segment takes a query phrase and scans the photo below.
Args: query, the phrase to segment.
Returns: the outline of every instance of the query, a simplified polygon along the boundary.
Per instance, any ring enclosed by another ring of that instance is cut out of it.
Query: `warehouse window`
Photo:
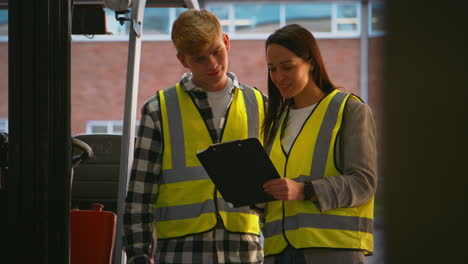
[[[280,26],[280,5],[276,4],[235,4],[230,6],[234,10],[233,15],[227,22],[233,25],[228,32],[231,33],[243,34],[244,33],[271,33]]]
[[[312,32],[332,32],[332,4],[323,4],[315,3],[317,4],[303,3],[292,3],[290,4],[286,4],[285,7],[286,24],[299,24],[310,30]]]
[[[307,28],[318,38],[340,38],[347,37],[356,38],[360,37],[361,7],[360,2],[320,2],[292,1],[274,2],[252,1],[248,3],[234,1],[226,3],[207,1],[205,8],[214,13],[219,17],[224,31],[229,34],[232,39],[266,39],[274,30],[287,24],[297,23]],[[143,23],[143,40],[161,40],[170,41],[171,26],[180,13],[186,10],[185,8],[146,8]],[[107,16],[107,28],[111,35],[95,35],[93,39],[106,41],[119,40],[124,41],[128,40],[129,27],[130,23],[126,23],[122,26],[116,21],[114,12],[105,8]],[[375,35],[374,33],[381,34],[385,31],[384,18],[385,5],[381,2],[371,2],[369,6],[369,32]],[[73,40],[78,41],[82,40],[89,41],[90,39],[83,36],[74,35]]]
[[[7,41],[8,33],[8,10],[6,10],[2,9],[1,11],[0,9],[0,41]]]
[[[8,119],[2,118],[0,118],[0,132],[3,133],[8,133]]]
[[[370,17],[369,30],[371,34],[380,34],[384,33],[386,29],[385,20],[385,4],[381,2],[371,2],[369,15]]]
[[[336,9],[337,13],[336,18],[336,28],[337,32],[357,32],[358,30],[358,5],[354,4],[338,4],[340,5],[336,5]]]
[[[93,121],[88,121],[86,127],[86,133],[89,134],[122,134],[123,130],[123,122],[120,120],[91,120]],[[137,132],[138,130],[139,120],[138,121],[137,119],[135,128]]]
[[[207,5],[207,9],[216,14],[220,19],[225,31],[234,39],[264,39],[275,30],[287,24],[295,23],[300,24],[308,29],[318,37],[358,37],[360,32],[359,28],[360,16],[360,6],[359,2],[351,3],[321,3],[299,2],[288,2],[284,2],[267,4],[261,3],[231,3],[227,4],[213,3]]]

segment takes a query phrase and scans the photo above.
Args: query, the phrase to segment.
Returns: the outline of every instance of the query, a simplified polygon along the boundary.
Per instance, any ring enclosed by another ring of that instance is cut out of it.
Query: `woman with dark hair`
[[[266,148],[276,168],[282,177],[265,183],[263,189],[277,200],[267,203],[263,233],[264,237],[265,263],[365,263],[365,256],[373,253],[373,204],[377,178],[376,129],[372,111],[357,96],[340,92],[331,81],[324,66],[316,40],[308,30],[294,23],[277,30],[266,40],[266,55],[269,72],[268,78],[269,108],[263,125]]]

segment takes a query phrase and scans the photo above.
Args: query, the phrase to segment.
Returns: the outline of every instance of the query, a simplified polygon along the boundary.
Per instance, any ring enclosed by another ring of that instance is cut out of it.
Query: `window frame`
[[[116,120],[91,120],[87,122],[86,127],[86,134],[114,134],[114,125],[122,125],[122,121]],[[98,126],[101,127],[106,127],[106,131],[101,133],[97,133],[93,132],[93,128]]]
[[[8,42],[8,34],[6,35],[0,35],[0,42]],[[8,9],[1,9],[0,7],[0,11],[7,11],[6,13],[8,17]],[[8,20],[7,23],[8,25]],[[9,18],[8,19],[9,21]]]
[[[331,18],[332,28],[330,32],[312,32],[317,39],[359,38],[361,34],[361,1],[351,1],[349,2],[337,1],[335,2],[312,2],[319,4],[330,4],[332,9]],[[337,11],[339,5],[354,5],[356,9],[357,28],[353,31],[338,31],[338,22]],[[228,34],[231,40],[264,40],[273,32],[261,33],[237,33],[235,30],[235,25],[230,22],[227,26],[228,30],[224,33]],[[258,2],[248,2],[254,4],[275,4],[279,5],[279,27],[286,25],[286,5],[298,3],[298,4],[311,3],[304,1],[284,1],[280,2],[276,1],[260,1]],[[88,37],[81,35],[72,35],[72,40],[80,42],[87,41],[104,41],[111,42],[128,40],[128,35],[118,35],[114,36],[102,35],[96,35],[91,39]],[[235,4],[244,4],[247,2],[229,1],[224,2],[208,2],[205,8],[209,10],[212,7],[228,7],[228,21],[235,20]],[[170,30],[168,34],[143,34],[142,39],[144,41],[171,41]],[[176,18],[175,16],[176,8],[169,8],[169,26],[173,23]],[[107,20],[114,19],[109,13],[108,15]]]
[[[9,123],[7,118],[0,118],[0,133],[8,133],[9,131],[9,127],[8,125]]]
[[[361,33],[361,4],[359,1],[353,2],[342,2],[339,1],[335,2],[313,2],[319,4],[326,3],[331,5],[332,9],[331,19],[332,21],[332,28],[331,32],[312,32],[316,38],[326,38],[330,39],[337,38],[359,38]],[[337,13],[338,5],[353,5],[356,7],[357,15],[357,30],[352,32],[337,31]],[[235,26],[229,23],[229,29],[227,33],[232,40],[264,40],[273,32],[265,33],[238,33],[234,31]],[[304,1],[280,2],[272,2],[266,1],[260,3],[265,4],[270,4],[274,3],[279,5],[279,27],[282,27],[286,25],[286,4],[303,3],[309,3]],[[211,6],[228,6],[229,10],[228,12],[229,16],[228,20],[232,20],[236,18],[234,17],[235,4],[242,3],[240,2],[230,1],[232,2],[214,3],[207,3],[207,9]]]
[[[123,134],[123,121],[121,120],[88,120],[86,124],[86,134]],[[93,130],[93,126],[105,126],[106,128],[106,132],[100,133],[96,133],[92,132]],[[136,133],[138,132],[138,128],[140,121],[136,119],[135,126]],[[122,127],[122,131],[116,131],[115,127],[117,126],[121,126]]]
[[[368,6],[368,22],[369,20],[368,27],[368,32],[370,37],[378,37],[383,36],[387,33],[386,32],[385,30],[373,30],[373,25],[372,20],[373,6],[374,4],[379,5],[383,5],[385,11],[386,7],[387,7],[385,2],[370,2]],[[385,29],[385,24],[384,27]]]
[[[332,8],[331,20],[332,28],[330,32],[312,32],[317,39],[328,39],[359,38],[361,34],[362,13],[361,10],[362,6],[361,1],[337,1],[332,2],[326,1],[312,2],[312,4],[330,4]],[[228,20],[235,20],[235,5],[248,3],[257,4],[275,4],[279,5],[279,27],[286,25],[286,4],[306,4],[311,2],[298,0],[296,1],[259,1],[245,2],[239,1],[207,2],[205,8],[210,10],[210,7],[222,6],[228,8]],[[337,11],[339,5],[355,5],[357,14],[357,26],[356,30],[347,32],[338,30],[338,24]],[[72,42],[117,42],[128,41],[128,34],[124,35],[95,35],[91,37],[82,35],[72,35]],[[264,40],[272,33],[239,33],[235,32],[235,25],[229,23],[227,32],[232,40]],[[377,37],[385,35],[385,30],[373,30],[372,25],[372,11],[374,5],[383,5],[386,9],[386,3],[370,1],[368,7],[368,32],[370,37]],[[142,41],[171,41],[170,28],[168,34],[143,34]],[[169,10],[169,21],[168,25],[172,25],[176,17],[176,8],[172,6]],[[116,23],[113,11],[106,12],[108,22],[111,20]],[[0,42],[8,42],[8,36],[0,36]],[[129,26],[129,22],[124,25]]]

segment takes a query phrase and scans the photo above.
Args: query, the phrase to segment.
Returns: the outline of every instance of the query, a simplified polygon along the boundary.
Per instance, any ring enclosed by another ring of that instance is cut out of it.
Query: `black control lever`
[[[72,146],[78,148],[82,151],[80,155],[73,156],[71,164],[73,168],[85,161],[93,157],[93,151],[91,147],[86,143],[78,139],[74,138],[72,138]]]

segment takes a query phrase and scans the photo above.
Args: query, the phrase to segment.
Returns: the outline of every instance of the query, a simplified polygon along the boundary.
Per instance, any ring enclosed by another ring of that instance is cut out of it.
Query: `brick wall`
[[[72,134],[85,133],[87,120],[122,120],[123,116],[126,79],[128,46],[128,42],[72,42],[71,82],[72,96]],[[143,42],[141,61],[137,119],[140,118],[139,110],[144,102],[158,90],[174,85],[185,71],[176,58],[175,50],[170,42]],[[359,94],[359,50],[359,39],[319,39],[319,45],[327,68],[331,78],[336,85],[343,87],[345,91]],[[266,93],[267,70],[265,63],[263,40],[232,40],[231,45],[229,65],[229,70],[235,72],[241,82],[255,86]],[[382,58],[383,38],[375,38],[370,40],[369,47],[369,103],[377,116],[380,116],[379,100],[382,76]],[[8,113],[7,92],[8,88],[7,76],[8,47],[6,43],[0,43],[0,117],[7,117]]]

